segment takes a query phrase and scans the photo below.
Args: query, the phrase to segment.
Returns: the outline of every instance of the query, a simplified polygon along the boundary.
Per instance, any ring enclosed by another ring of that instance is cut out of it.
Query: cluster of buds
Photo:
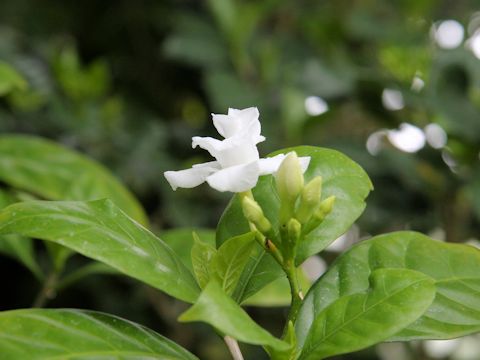
[[[243,212],[250,224],[267,238],[281,247],[282,253],[288,257],[294,257],[296,245],[307,235],[320,225],[332,210],[335,200],[335,195],[322,200],[322,176],[317,176],[305,184],[301,163],[296,153],[291,151],[284,159],[275,175],[276,187],[280,201],[279,222],[279,229],[273,229],[271,223],[266,217],[260,205],[250,196],[245,196],[241,198]]]

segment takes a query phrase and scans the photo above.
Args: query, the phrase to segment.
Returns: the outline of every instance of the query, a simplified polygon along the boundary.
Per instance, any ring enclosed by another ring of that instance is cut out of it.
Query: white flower
[[[168,171],[163,174],[174,190],[179,187],[186,188],[191,188],[199,185],[206,181],[211,187],[219,191],[241,192],[251,189],[256,185],[259,176],[275,173],[285,157],[283,153],[270,158],[261,159],[256,145],[266,139],[260,134],[261,126],[259,120],[259,113],[257,108],[253,107],[241,110],[229,109],[227,115],[212,114],[213,123],[218,132],[223,136],[225,140],[220,140],[209,137],[192,137],[192,148],[199,146],[207,151],[217,160],[210,162],[195,165],[189,169],[178,171]],[[304,172],[308,166],[310,160],[309,156],[300,159]]]

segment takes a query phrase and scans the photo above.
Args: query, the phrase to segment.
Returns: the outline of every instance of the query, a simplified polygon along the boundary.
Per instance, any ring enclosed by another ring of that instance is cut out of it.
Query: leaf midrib
[[[312,352],[322,345],[322,343],[340,331],[344,327],[348,324],[355,320],[356,320],[364,314],[368,312],[373,308],[385,302],[392,297],[405,290],[419,283],[427,281],[425,279],[421,279],[399,290],[394,292],[390,295],[386,297],[382,300],[374,304],[369,307],[364,311],[344,322],[327,336],[322,337],[320,341],[316,344],[318,345],[312,347],[310,351],[305,354],[307,355]],[[368,292],[364,294],[368,297]],[[328,311],[328,307],[324,310],[324,311]],[[304,358],[303,352],[301,358]],[[350,295],[354,296],[355,294]],[[336,302],[332,303],[333,304]]]

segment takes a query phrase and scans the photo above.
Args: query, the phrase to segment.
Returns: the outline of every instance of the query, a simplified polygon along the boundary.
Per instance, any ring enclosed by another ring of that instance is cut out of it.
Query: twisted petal
[[[285,154],[279,154],[273,157],[259,159],[260,175],[266,175],[275,173],[286,156]],[[303,174],[309,166],[310,157],[299,157],[300,164]]]
[[[229,138],[235,136],[248,137],[257,143],[265,140],[265,138],[260,135],[261,131],[261,126],[259,120],[259,113],[257,107],[253,107],[241,110],[229,108],[228,115],[212,114],[213,123],[219,133],[225,138]]]
[[[193,168],[177,171],[167,171],[163,174],[169,183],[173,190],[175,190],[179,187],[184,188],[192,188],[197,186],[204,182],[208,176],[220,169],[219,163],[215,161],[206,163],[193,165]]]
[[[273,157],[259,159],[260,176],[261,175],[266,175],[275,173],[278,169],[285,156],[284,154],[280,154]]]
[[[305,173],[309,165],[311,159],[312,158],[308,156],[306,157],[299,157],[300,165],[301,165],[302,173]]]
[[[237,193],[238,192],[242,192],[253,188],[257,183],[260,172],[258,160],[248,164],[244,164],[230,167],[220,170],[209,176],[208,176],[206,180],[211,187],[222,192],[228,191]]]
[[[208,151],[220,164],[222,168],[243,164],[246,164],[258,160],[259,156],[258,150],[255,143],[249,137],[245,137],[233,136],[235,137],[228,138],[222,141],[208,137],[196,137],[192,138],[192,147],[200,146],[202,148]]]

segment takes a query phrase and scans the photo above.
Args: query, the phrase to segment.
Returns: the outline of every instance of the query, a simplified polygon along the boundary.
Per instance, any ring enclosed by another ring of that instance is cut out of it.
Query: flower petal
[[[207,150],[213,157],[217,158],[217,156],[219,152],[225,145],[222,141],[214,138],[208,137],[199,137],[197,136],[192,138],[192,148],[196,148],[198,146],[203,149]]]
[[[163,174],[169,183],[173,190],[175,190],[179,187],[184,188],[192,188],[197,186],[204,182],[208,176],[217,171],[220,167],[219,163],[215,161],[206,163],[194,165],[192,168],[178,171],[167,171]]]
[[[300,164],[302,169],[302,171],[304,174],[309,165],[311,159],[312,158],[308,156],[306,157],[299,157]]]
[[[285,157],[287,155],[283,154],[279,154],[273,157],[259,159],[260,175],[266,175],[275,173],[278,169],[281,163]]]
[[[240,123],[237,118],[228,115],[218,114],[212,114],[213,123],[219,134],[226,138],[230,137],[234,135],[239,131],[240,127]]]
[[[259,159],[260,175],[266,175],[275,173],[286,156],[285,154],[279,154],[273,157]],[[309,166],[310,157],[299,157],[300,164],[303,174]]]
[[[259,120],[259,113],[257,107],[253,107],[241,110],[229,108],[228,115],[218,114],[212,114],[212,118],[214,125],[217,130],[224,138],[229,138],[238,135],[243,137],[246,136],[255,139],[256,143],[266,140],[263,136],[260,136],[261,126]]]
[[[259,154],[255,143],[249,137],[233,136],[235,137],[228,138],[222,141],[208,137],[196,137],[192,138],[192,147],[200,146],[202,148],[208,151],[220,164],[223,169],[232,166],[250,163],[259,159]]]
[[[220,170],[212,175],[208,176],[206,180],[211,187],[219,191],[223,192],[227,191],[236,193],[246,191],[254,187],[257,183],[260,171],[258,162],[256,161],[247,164],[233,166]]]

